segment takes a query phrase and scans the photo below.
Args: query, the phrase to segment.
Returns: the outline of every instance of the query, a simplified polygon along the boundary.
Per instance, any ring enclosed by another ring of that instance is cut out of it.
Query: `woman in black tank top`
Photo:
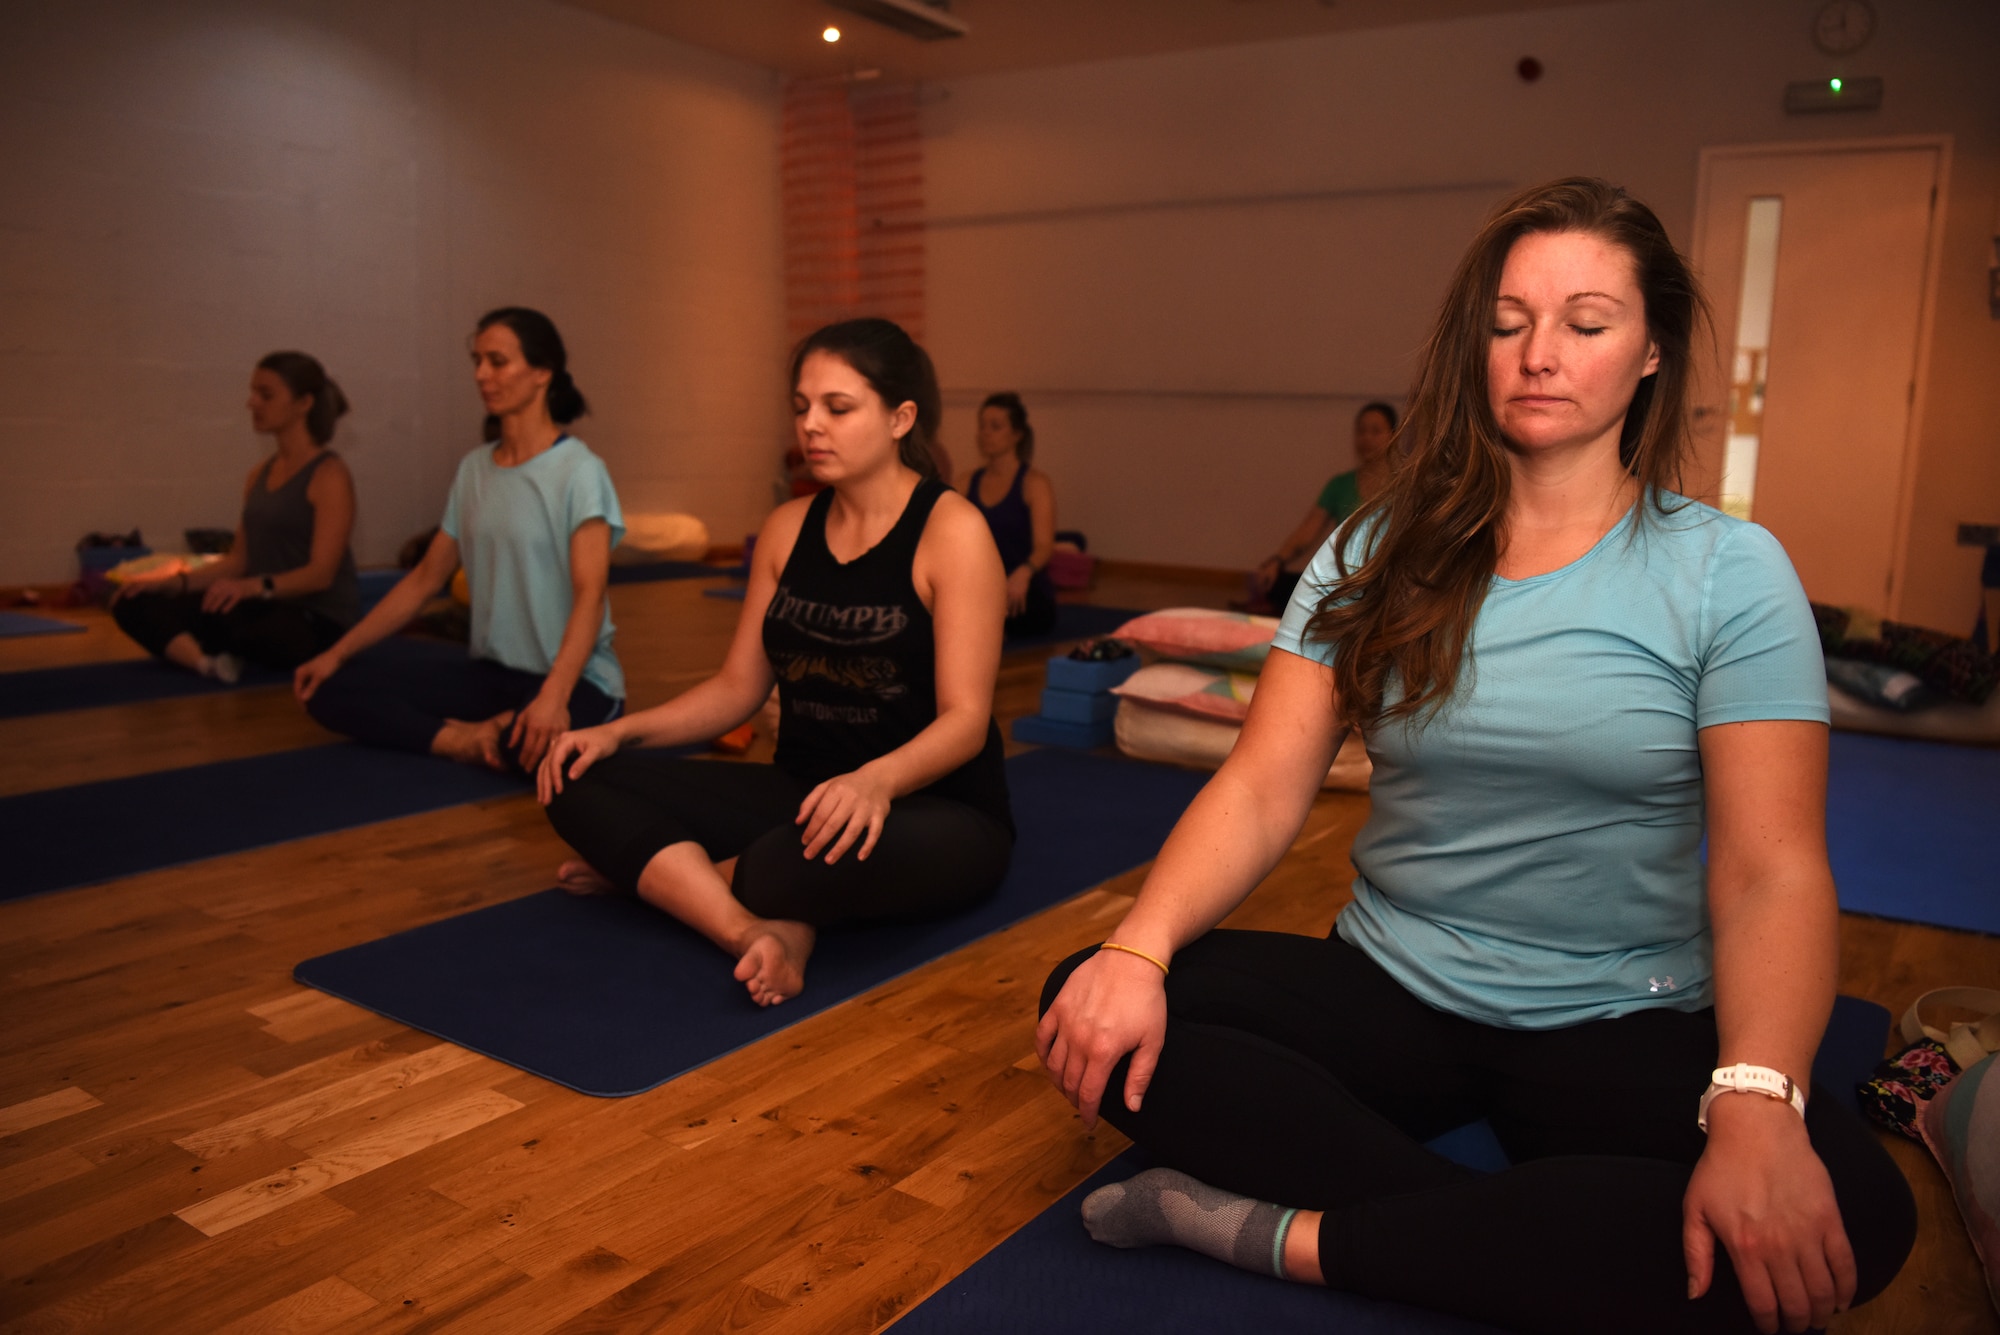
[[[349,543],[355,512],[355,489],[345,463],[328,448],[338,418],[348,410],[344,395],[315,358],[300,352],[273,352],[262,359],[252,374],[249,403],[253,429],[275,438],[275,452],[251,470],[244,487],[242,513],[231,550],[223,559],[190,572],[178,571],[121,588],[110,609],[120,629],[154,655],[207,676],[234,683],[246,662],[286,672],[332,645],[358,616],[358,581]]]
[[[558,738],[539,771],[540,795],[558,832],[583,856],[558,873],[567,889],[633,892],[691,926],[739,959],[736,975],[760,1006],[797,994],[819,929],[954,913],[989,897],[1006,871],[1014,834],[992,700],[1005,606],[1005,579],[995,544],[979,512],[935,478],[930,447],[940,401],[927,355],[890,321],[856,320],[819,330],[795,354],[791,376],[799,444],[823,492],[782,505],[759,532],[742,618],[721,672],[667,704]],[[774,765],[693,761],[644,750],[717,737],[751,718],[776,684],[782,713]]]

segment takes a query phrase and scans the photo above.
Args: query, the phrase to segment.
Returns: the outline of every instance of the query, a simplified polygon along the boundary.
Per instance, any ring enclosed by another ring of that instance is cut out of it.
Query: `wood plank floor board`
[[[219,1329],[216,1335],[313,1335],[334,1330],[372,1312],[378,1305],[375,1300],[335,1275],[272,1302]]]
[[[875,1331],[960,1271],[1125,1147],[1115,1130],[1085,1131],[1032,1059],[1034,1005],[1047,970],[1077,948],[1103,938],[1144,878],[1138,870],[651,1091],[622,1101],[583,1097],[295,985],[288,975],[299,959],[544,889],[564,850],[530,797],[491,800],[1,906],[0,921],[0,1113],[75,1087],[100,1102],[1,1138],[0,1320],[9,1330],[294,1329]],[[1924,1204],[1918,1255],[1885,1298],[1836,1323],[1841,1335],[1997,1335],[1944,1180],[1915,1145],[1891,1146]],[[166,741],[155,756],[221,758],[312,734],[244,694],[77,713],[58,737],[70,776],[103,777],[145,763],[119,743],[154,710]],[[718,662],[738,610],[688,584],[620,586],[612,600],[637,706],[682,688]],[[1843,920],[1842,988],[1899,1009],[1922,987],[2000,974],[2000,939],[1851,917]],[[1323,793],[1289,853],[1230,925],[1325,934],[1346,894],[1348,849],[1369,808],[1364,796]],[[370,1169],[206,1236],[176,1215],[271,1178],[361,1146]],[[995,698],[1004,722],[1038,708],[1045,649],[1006,659]],[[1215,605],[1229,592],[1152,578],[1099,588],[1105,603]],[[77,646],[34,646],[37,664],[123,652],[113,632]],[[467,1110],[499,1112],[426,1144],[404,1133]]]
[[[177,1269],[203,1235],[171,1215],[161,1215],[15,1275],[0,1277],[0,1321],[10,1331],[118,1330],[116,1314],[119,1297],[130,1276],[143,1275],[139,1283],[150,1292],[157,1287],[155,1265],[161,1262]]]

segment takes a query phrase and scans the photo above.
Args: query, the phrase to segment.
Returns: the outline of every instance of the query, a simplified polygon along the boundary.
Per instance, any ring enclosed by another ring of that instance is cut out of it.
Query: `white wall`
[[[930,343],[948,394],[950,443],[967,456],[977,395],[1003,387],[1026,392],[1065,524],[1085,528],[1099,552],[1130,559],[1222,566],[1254,563],[1297,518],[1328,473],[1348,464],[1347,423],[1361,395],[1402,391],[1451,267],[1483,213],[1507,188],[1576,172],[1610,176],[1652,204],[1684,249],[1690,246],[1699,148],[1713,144],[1946,132],[1955,138],[1946,230],[1902,615],[1960,630],[1970,623],[1978,555],[1952,546],[1952,523],[2000,514],[2000,325],[1986,315],[1984,272],[2000,206],[2000,115],[1996,117],[1990,57],[2000,46],[2000,8],[1971,0],[1882,0],[1875,41],[1846,61],[1822,56],[1808,40],[1815,0],[1647,0],[1472,19],[953,81],[927,113]],[[1887,101],[1878,113],[1788,118],[1780,109],[1785,82],[1836,74],[1885,76]],[[1539,57],[1547,74],[1531,86],[1514,74],[1520,56]]]
[[[262,449],[241,406],[251,365],[264,351],[295,346],[319,356],[355,404],[335,440],[359,479],[358,558],[385,563],[408,535],[434,523],[457,458],[476,443],[480,415],[464,352],[473,320],[496,304],[537,305],[558,321],[592,411],[577,430],[608,461],[626,508],[690,510],[727,541],[749,530],[765,511],[784,419],[775,77],[546,0],[345,0],[341,3],[68,0],[10,7],[0,51],[0,583],[57,581],[74,573],[70,547],[84,530],[141,527],[155,547],[177,548],[183,527],[234,524],[243,476]]]

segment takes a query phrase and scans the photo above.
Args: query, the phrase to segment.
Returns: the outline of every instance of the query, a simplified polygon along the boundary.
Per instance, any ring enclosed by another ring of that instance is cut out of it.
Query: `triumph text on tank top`
[[[916,487],[900,519],[881,542],[848,563],[837,562],[826,545],[825,530],[833,492],[822,492],[812,503],[765,617],[762,642],[777,678],[782,712],[776,763],[808,786],[851,770],[910,741],[937,717],[933,618],[916,593],[912,577],[916,549],[934,506],[947,488],[931,480]],[[989,721],[985,746],[973,759],[920,792],[966,803],[1012,828],[998,727]]]

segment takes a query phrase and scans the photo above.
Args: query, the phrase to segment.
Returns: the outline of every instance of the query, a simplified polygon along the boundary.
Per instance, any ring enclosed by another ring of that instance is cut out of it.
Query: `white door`
[[[1899,530],[1907,502],[1904,472],[1940,153],[1935,146],[1861,146],[1831,149],[1713,150],[1705,154],[1696,253],[1716,319],[1721,395],[1710,390],[1702,462],[1712,475],[1720,468],[1724,508],[1747,515],[1780,538],[1813,600],[1894,613]]]

